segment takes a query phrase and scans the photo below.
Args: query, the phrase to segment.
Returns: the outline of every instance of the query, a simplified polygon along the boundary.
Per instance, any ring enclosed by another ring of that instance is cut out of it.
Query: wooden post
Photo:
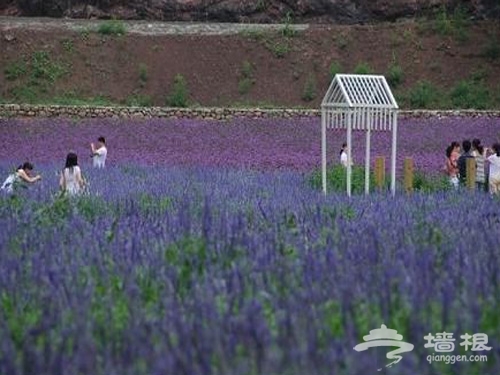
[[[375,160],[375,182],[376,186],[379,190],[383,190],[385,183],[385,158],[383,157],[377,157]]]
[[[469,190],[475,190],[476,169],[476,163],[475,158],[467,158],[466,161],[466,185]]]
[[[414,166],[413,159],[411,158],[405,158],[404,163],[404,188],[407,193],[412,193],[414,188]]]

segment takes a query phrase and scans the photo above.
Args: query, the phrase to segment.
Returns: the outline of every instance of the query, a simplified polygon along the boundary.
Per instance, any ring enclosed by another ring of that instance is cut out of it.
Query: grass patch
[[[315,99],[317,95],[317,86],[315,74],[311,73],[308,76],[306,81],[304,87],[302,95],[302,100],[309,102]]]
[[[344,33],[340,33],[338,34],[334,34],[333,39],[338,49],[343,50],[345,50],[349,44],[350,41],[348,36]]]
[[[354,74],[360,74],[365,75],[372,74],[373,72],[373,70],[368,63],[364,62],[360,62],[362,63],[358,63],[354,69]]]
[[[337,164],[327,170],[327,188],[329,191],[340,192],[346,192],[347,188],[347,173],[346,168],[341,165]],[[351,189],[352,194],[359,194],[364,193],[365,175],[364,167],[360,166],[352,166]],[[316,189],[322,189],[322,176],[321,169],[313,172],[309,179],[311,186]],[[372,189],[375,189],[375,181],[374,174],[370,173],[370,185]]]
[[[65,39],[61,41],[62,46],[65,52],[69,53],[73,53],[74,51],[74,44],[72,40],[70,39]]]
[[[110,20],[102,23],[98,26],[97,32],[102,35],[121,36],[126,34],[126,27],[124,22],[119,20]]]
[[[329,72],[331,80],[332,79],[338,74],[341,74],[343,70],[342,65],[338,62],[334,61],[330,64],[329,68]]]
[[[12,63],[7,66],[4,71],[7,80],[13,81],[18,83],[10,89],[10,93],[17,102],[32,103],[36,103],[44,100],[54,83],[60,78],[68,73],[68,69],[62,64],[51,59],[48,51],[35,51],[29,60],[22,59]]]
[[[498,59],[500,56],[500,42],[499,38],[495,35],[490,37],[487,44],[484,48],[482,52],[482,56],[488,59],[493,61]]]
[[[148,68],[146,64],[142,63],[140,63],[139,66],[139,76],[140,86],[143,87],[145,86],[148,80]]]
[[[31,74],[30,76],[33,81],[44,80],[53,83],[62,76],[68,72],[63,65],[59,63],[55,62],[51,60],[47,51],[38,51],[33,54],[31,61]]]
[[[48,103],[59,105],[76,106],[114,106],[118,104],[114,102],[108,98],[104,96],[86,97],[80,97],[75,94],[71,92],[60,96],[55,96],[54,98],[46,100],[47,104]]]
[[[275,57],[279,58],[283,58],[291,49],[290,43],[287,38],[283,40],[271,41],[266,42],[266,47],[272,52]]]
[[[393,54],[393,58],[391,63],[388,68],[386,75],[389,85],[395,88],[400,85],[403,81],[404,79],[404,75],[403,68],[399,65],[398,65],[396,57],[394,53]]]
[[[297,30],[296,30],[292,27],[293,21],[292,13],[290,11],[288,12],[287,12],[285,17],[282,22],[284,26],[283,27],[281,31],[281,34],[286,38],[291,38],[296,36],[297,34]]]
[[[167,105],[171,107],[179,107],[184,108],[188,106],[188,99],[189,93],[187,84],[186,80],[183,75],[177,74],[174,79],[171,92],[167,99]]]
[[[18,79],[27,74],[28,68],[28,67],[25,61],[21,60],[13,62],[12,62],[7,65],[4,70],[4,74],[6,79],[10,81],[13,81]]]
[[[453,107],[464,109],[475,109],[482,110],[491,108],[492,104],[492,95],[482,80],[476,80],[473,79],[469,80],[462,80],[454,86],[450,93],[450,99]]]
[[[438,105],[441,93],[438,90],[433,84],[428,81],[419,81],[414,87],[410,89],[407,95],[407,104],[412,108],[421,109],[425,109],[434,108]]]
[[[240,79],[238,83],[238,92],[242,95],[248,94],[251,89],[255,83],[254,72],[254,67],[249,61],[245,60],[242,65],[240,72]]]
[[[443,36],[452,36],[457,40],[461,42],[467,41],[469,37],[468,28],[470,24],[467,15],[466,10],[461,6],[456,6],[452,13],[450,14],[444,5],[439,11],[436,16],[434,23],[434,30]]]
[[[147,95],[139,94],[135,94],[128,96],[125,102],[126,106],[139,107],[149,107],[153,106],[153,101],[151,97]]]
[[[438,175],[430,176],[416,170],[414,176],[413,187],[415,191],[426,193],[430,193],[449,190],[450,186],[447,177]],[[342,166],[337,164],[327,170],[327,190],[331,192],[338,192],[345,193],[347,189],[347,176],[346,169]],[[364,166],[352,166],[351,190],[352,194],[363,194],[365,186],[365,173]],[[322,189],[322,180],[321,169],[313,172],[309,178],[309,182],[314,189]],[[377,188],[375,184],[375,176],[372,169],[370,172],[370,191],[374,192]],[[390,179],[386,178],[385,185],[388,191],[390,185]]]

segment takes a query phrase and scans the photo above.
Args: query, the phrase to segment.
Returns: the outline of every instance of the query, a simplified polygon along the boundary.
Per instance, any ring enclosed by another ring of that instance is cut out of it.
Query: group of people
[[[76,153],[72,152],[67,154],[65,166],[59,174],[59,185],[62,192],[69,196],[73,196],[80,195],[85,189],[86,183],[81,170],[78,164],[78,157]],[[9,175],[3,183],[0,189],[9,194],[13,193],[18,185],[25,183],[32,184],[42,179],[40,175],[31,176],[35,167],[30,162],[26,162],[17,168],[15,172]],[[107,150],[105,138],[101,136],[98,139],[96,144],[90,143],[91,152],[91,156],[93,160],[93,166],[96,168],[104,168],[107,156]]]
[[[490,148],[484,147],[479,139],[475,138],[472,142],[469,140],[464,140],[461,146],[456,140],[447,147],[445,164],[443,168],[449,179],[451,185],[455,188],[459,188],[460,185],[465,185],[467,180],[467,160],[472,159],[475,161],[476,171],[475,178],[476,188],[481,191],[488,191],[492,194],[500,194],[500,143],[496,143]]]

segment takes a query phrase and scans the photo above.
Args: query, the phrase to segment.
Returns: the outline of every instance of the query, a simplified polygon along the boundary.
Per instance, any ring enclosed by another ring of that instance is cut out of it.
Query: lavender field
[[[189,120],[127,120],[95,119],[83,121],[67,119],[34,119],[30,120],[8,119],[0,120],[0,160],[18,163],[26,159],[32,160],[35,164],[57,162],[63,164],[68,150],[76,151],[83,166],[90,164],[89,153],[89,143],[101,135],[106,137],[110,151],[109,164],[132,163],[147,165],[158,164],[170,166],[206,166],[243,169],[311,171],[321,165],[321,145],[320,122],[318,118],[278,119],[262,119],[256,120],[240,118],[224,123],[213,121]],[[466,138],[479,138],[487,147],[500,140],[500,118],[431,118],[427,119],[400,119],[399,124],[398,151],[398,168],[401,168],[404,157],[413,157],[418,170],[430,174],[439,173],[444,162],[445,148],[453,141],[461,141]],[[372,161],[378,156],[386,156],[386,165],[390,165],[391,133],[385,132],[372,134]],[[328,134],[328,155],[331,163],[336,163],[341,145],[345,140],[345,132],[332,130]],[[353,157],[356,164],[364,164],[364,133],[353,132]]]
[[[0,120],[1,176],[29,156],[44,180],[12,196],[0,196],[0,374],[19,375],[85,374],[106,375],[178,374],[201,375],[300,375],[304,374],[493,375],[500,373],[500,200],[483,193],[450,192],[360,196],[333,193],[326,196],[311,186],[307,174],[319,165],[319,130],[312,119],[291,122],[243,120],[228,124],[192,121],[146,121],[142,122],[46,120]],[[419,164],[428,174],[441,165],[443,148],[452,140],[478,136],[486,145],[497,139],[498,123],[482,120],[450,120],[401,123],[401,149],[423,161]],[[398,331],[415,349],[402,355],[402,361],[387,369],[386,347],[357,352],[353,349],[369,332],[383,324]],[[87,195],[70,201],[57,197],[57,173],[69,148],[77,151],[90,188]],[[436,351],[425,347],[424,335],[453,332],[457,347],[451,354],[486,354],[485,362],[430,363],[425,359]],[[91,169],[87,144],[102,133],[109,139],[109,166],[104,170]],[[465,351],[459,335],[486,333],[491,350]],[[383,153],[389,138],[380,135],[374,142],[374,154]],[[330,137],[335,152],[342,139]]]

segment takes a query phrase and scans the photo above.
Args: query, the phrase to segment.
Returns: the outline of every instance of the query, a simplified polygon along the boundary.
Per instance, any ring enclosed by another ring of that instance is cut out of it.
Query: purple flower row
[[[320,122],[318,118],[272,119],[259,120],[239,118],[226,123],[196,120],[125,120],[95,119],[82,121],[67,119],[36,119],[32,120],[10,119],[0,120],[0,161],[16,163],[29,159],[35,163],[57,162],[63,165],[66,154],[71,150],[77,152],[83,166],[90,165],[90,143],[101,135],[106,137],[109,150],[109,164],[137,163],[151,165],[250,168],[262,170],[288,170],[309,171],[319,167],[321,162],[321,141]],[[402,167],[404,157],[413,157],[417,169],[427,173],[439,173],[443,163],[446,148],[451,142],[465,139],[480,138],[485,145],[489,146],[500,139],[500,119],[476,118],[430,118],[426,119],[401,119],[399,123],[398,144],[398,170]],[[376,156],[385,156],[387,167],[390,163],[391,147],[391,133],[373,133],[371,154],[372,164]],[[330,130],[328,134],[328,158],[330,163],[338,163],[340,147],[346,136],[344,131]],[[363,164],[365,156],[365,142],[364,133],[355,132],[353,136],[353,157],[355,164]]]

